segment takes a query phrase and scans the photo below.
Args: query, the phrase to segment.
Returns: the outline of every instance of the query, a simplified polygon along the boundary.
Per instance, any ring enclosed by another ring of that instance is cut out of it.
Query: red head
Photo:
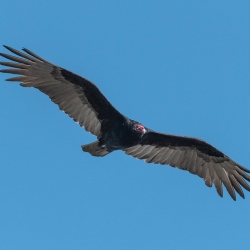
[[[146,133],[146,130],[144,126],[139,123],[135,123],[137,124],[134,124],[133,128],[135,132],[136,131],[141,137]]]

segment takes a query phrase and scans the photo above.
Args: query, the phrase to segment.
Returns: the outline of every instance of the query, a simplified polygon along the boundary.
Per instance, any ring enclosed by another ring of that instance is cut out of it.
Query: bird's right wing
[[[2,69],[0,72],[21,75],[19,76],[7,79],[7,81],[15,81],[22,82],[21,86],[28,87],[34,87],[38,89],[49,96],[52,101],[58,105],[61,110],[62,110],[88,131],[100,138],[106,127],[115,119],[122,119],[123,117],[110,103],[95,85],[86,79],[71,72],[48,62],[27,49],[23,49],[26,53],[21,52],[7,46],[3,46],[20,57],[1,53],[0,55],[14,62],[0,62],[0,64],[12,68]],[[106,125],[102,126],[103,120]]]
[[[246,174],[250,172],[250,170],[243,167],[232,160],[224,154],[209,144],[199,139],[188,137],[178,136],[158,133],[153,131],[149,131],[138,145],[125,149],[125,153],[139,159],[143,159],[147,162],[162,164],[166,164],[180,169],[189,171],[191,173],[199,176],[205,180],[205,184],[210,187],[214,184],[218,193],[221,197],[223,196],[222,183],[224,184],[227,190],[233,199],[236,200],[235,189],[244,199],[244,194],[241,187],[242,185],[246,190],[250,191],[250,187],[245,180],[250,181],[250,176]]]

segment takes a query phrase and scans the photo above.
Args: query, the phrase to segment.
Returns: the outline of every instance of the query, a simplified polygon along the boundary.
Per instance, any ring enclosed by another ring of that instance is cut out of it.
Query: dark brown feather
[[[250,191],[250,187],[245,180],[250,181],[250,176],[245,173],[250,173],[250,171],[235,162],[214,147],[203,141],[195,138],[178,136],[158,133],[149,130],[149,132],[144,137],[139,144],[124,150],[126,154],[128,154],[136,158],[143,159],[147,162],[150,162],[160,164],[166,164],[180,169],[189,171],[190,173],[195,174],[204,179],[206,185],[210,188],[214,182],[214,184],[218,193],[221,197],[223,196],[222,183],[223,183],[232,199],[236,200],[235,189],[244,199],[244,194],[241,188],[242,185],[246,190]]]
[[[13,53],[20,57],[0,53],[1,56],[18,63],[8,62],[0,62],[1,65],[13,67],[11,68],[0,70],[1,73],[20,74],[21,76],[6,79],[9,81],[20,81],[22,87],[34,87],[38,89],[49,96],[52,101],[56,103],[59,107],[61,109],[88,131],[100,138],[102,134],[102,121],[112,123],[114,119],[123,117],[109,102],[95,85],[86,79],[66,70],[52,64],[27,49],[23,49],[26,53],[21,52],[12,48],[4,46]]]
[[[23,49],[24,53],[9,47],[5,46],[6,48],[17,56],[0,53],[1,56],[12,62],[0,62],[1,65],[6,66],[10,68],[0,70],[3,73],[16,74],[21,75],[7,79],[7,81],[19,81],[23,87],[33,87],[38,89],[49,96],[51,100],[59,106],[59,108],[67,114],[87,130],[98,137],[98,141],[82,146],[83,150],[95,156],[103,156],[115,150],[122,149],[128,154],[139,159],[143,159],[147,162],[167,165],[188,171],[204,179],[206,185],[210,187],[214,184],[219,195],[223,196],[222,184],[225,186],[232,199],[236,200],[235,190],[244,199],[243,187],[250,192],[250,187],[246,181],[250,182],[249,170],[243,167],[214,147],[200,139],[157,133],[140,125],[141,130],[141,134],[136,134],[133,126],[138,123],[120,114],[93,83],[86,79],[67,70],[52,64],[27,49]]]

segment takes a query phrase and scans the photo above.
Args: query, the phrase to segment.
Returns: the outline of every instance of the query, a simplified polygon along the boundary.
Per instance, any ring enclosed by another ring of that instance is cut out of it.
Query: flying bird
[[[20,86],[27,87],[33,87],[48,95],[51,100],[63,111],[71,117],[76,122],[86,130],[97,137],[97,141],[82,146],[82,150],[89,153],[94,156],[104,156],[116,150],[122,150],[127,154],[139,159],[142,159],[149,163],[153,163],[167,165],[188,171],[204,179],[206,185],[210,188],[214,184],[219,195],[223,196],[222,184],[225,186],[232,199],[236,201],[236,195],[235,191],[244,199],[243,187],[250,192],[250,187],[246,181],[250,182],[250,170],[238,164],[216,148],[202,140],[190,137],[159,133],[152,130],[146,127],[140,123],[125,116],[115,109],[112,105],[101,92],[95,84],[88,80],[78,75],[47,61],[25,48],[21,52],[10,47],[3,46],[17,56],[1,53],[0,55],[11,61],[5,62],[0,62],[1,65],[11,67],[0,70],[3,73],[17,74],[18,76],[7,79],[7,81],[14,81],[21,82]]]

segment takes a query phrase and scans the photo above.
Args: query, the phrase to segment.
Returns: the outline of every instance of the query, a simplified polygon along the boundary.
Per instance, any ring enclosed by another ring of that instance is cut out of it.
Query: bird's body
[[[93,145],[92,143],[84,146],[82,146],[83,151],[89,152],[90,153],[94,156],[103,156],[104,151],[105,152],[107,153],[105,155],[115,150],[125,150],[125,149],[136,145],[142,141],[143,133],[136,132],[134,129],[136,126],[140,126],[146,130],[140,123],[134,121],[129,119],[129,118],[124,117],[123,119],[119,120],[119,122],[114,122],[102,135],[96,143],[95,146],[95,150],[92,146],[92,150],[89,150],[89,145]]]
[[[94,156],[104,156],[115,150],[122,150],[127,154],[139,159],[143,159],[147,162],[170,165],[190,172],[199,176],[204,179],[206,185],[210,187],[214,184],[219,195],[223,197],[222,184],[223,184],[233,199],[236,199],[235,191],[244,199],[244,195],[241,186],[250,192],[250,187],[245,180],[250,181],[249,170],[243,167],[234,161],[217,149],[209,144],[199,139],[188,137],[165,134],[156,132],[135,121],[128,118],[117,111],[94,84],[86,79],[58,66],[54,65],[38,56],[27,49],[23,49],[26,53],[21,52],[6,46],[5,47],[9,50],[20,57],[0,53],[0,55],[12,61],[13,62],[1,62],[0,64],[11,68],[0,70],[0,72],[16,74],[21,75],[6,80],[22,82],[21,86],[28,87],[34,87],[38,89],[49,96],[52,101],[62,110],[88,131],[97,137],[98,141],[82,146],[83,151],[88,152]]]

